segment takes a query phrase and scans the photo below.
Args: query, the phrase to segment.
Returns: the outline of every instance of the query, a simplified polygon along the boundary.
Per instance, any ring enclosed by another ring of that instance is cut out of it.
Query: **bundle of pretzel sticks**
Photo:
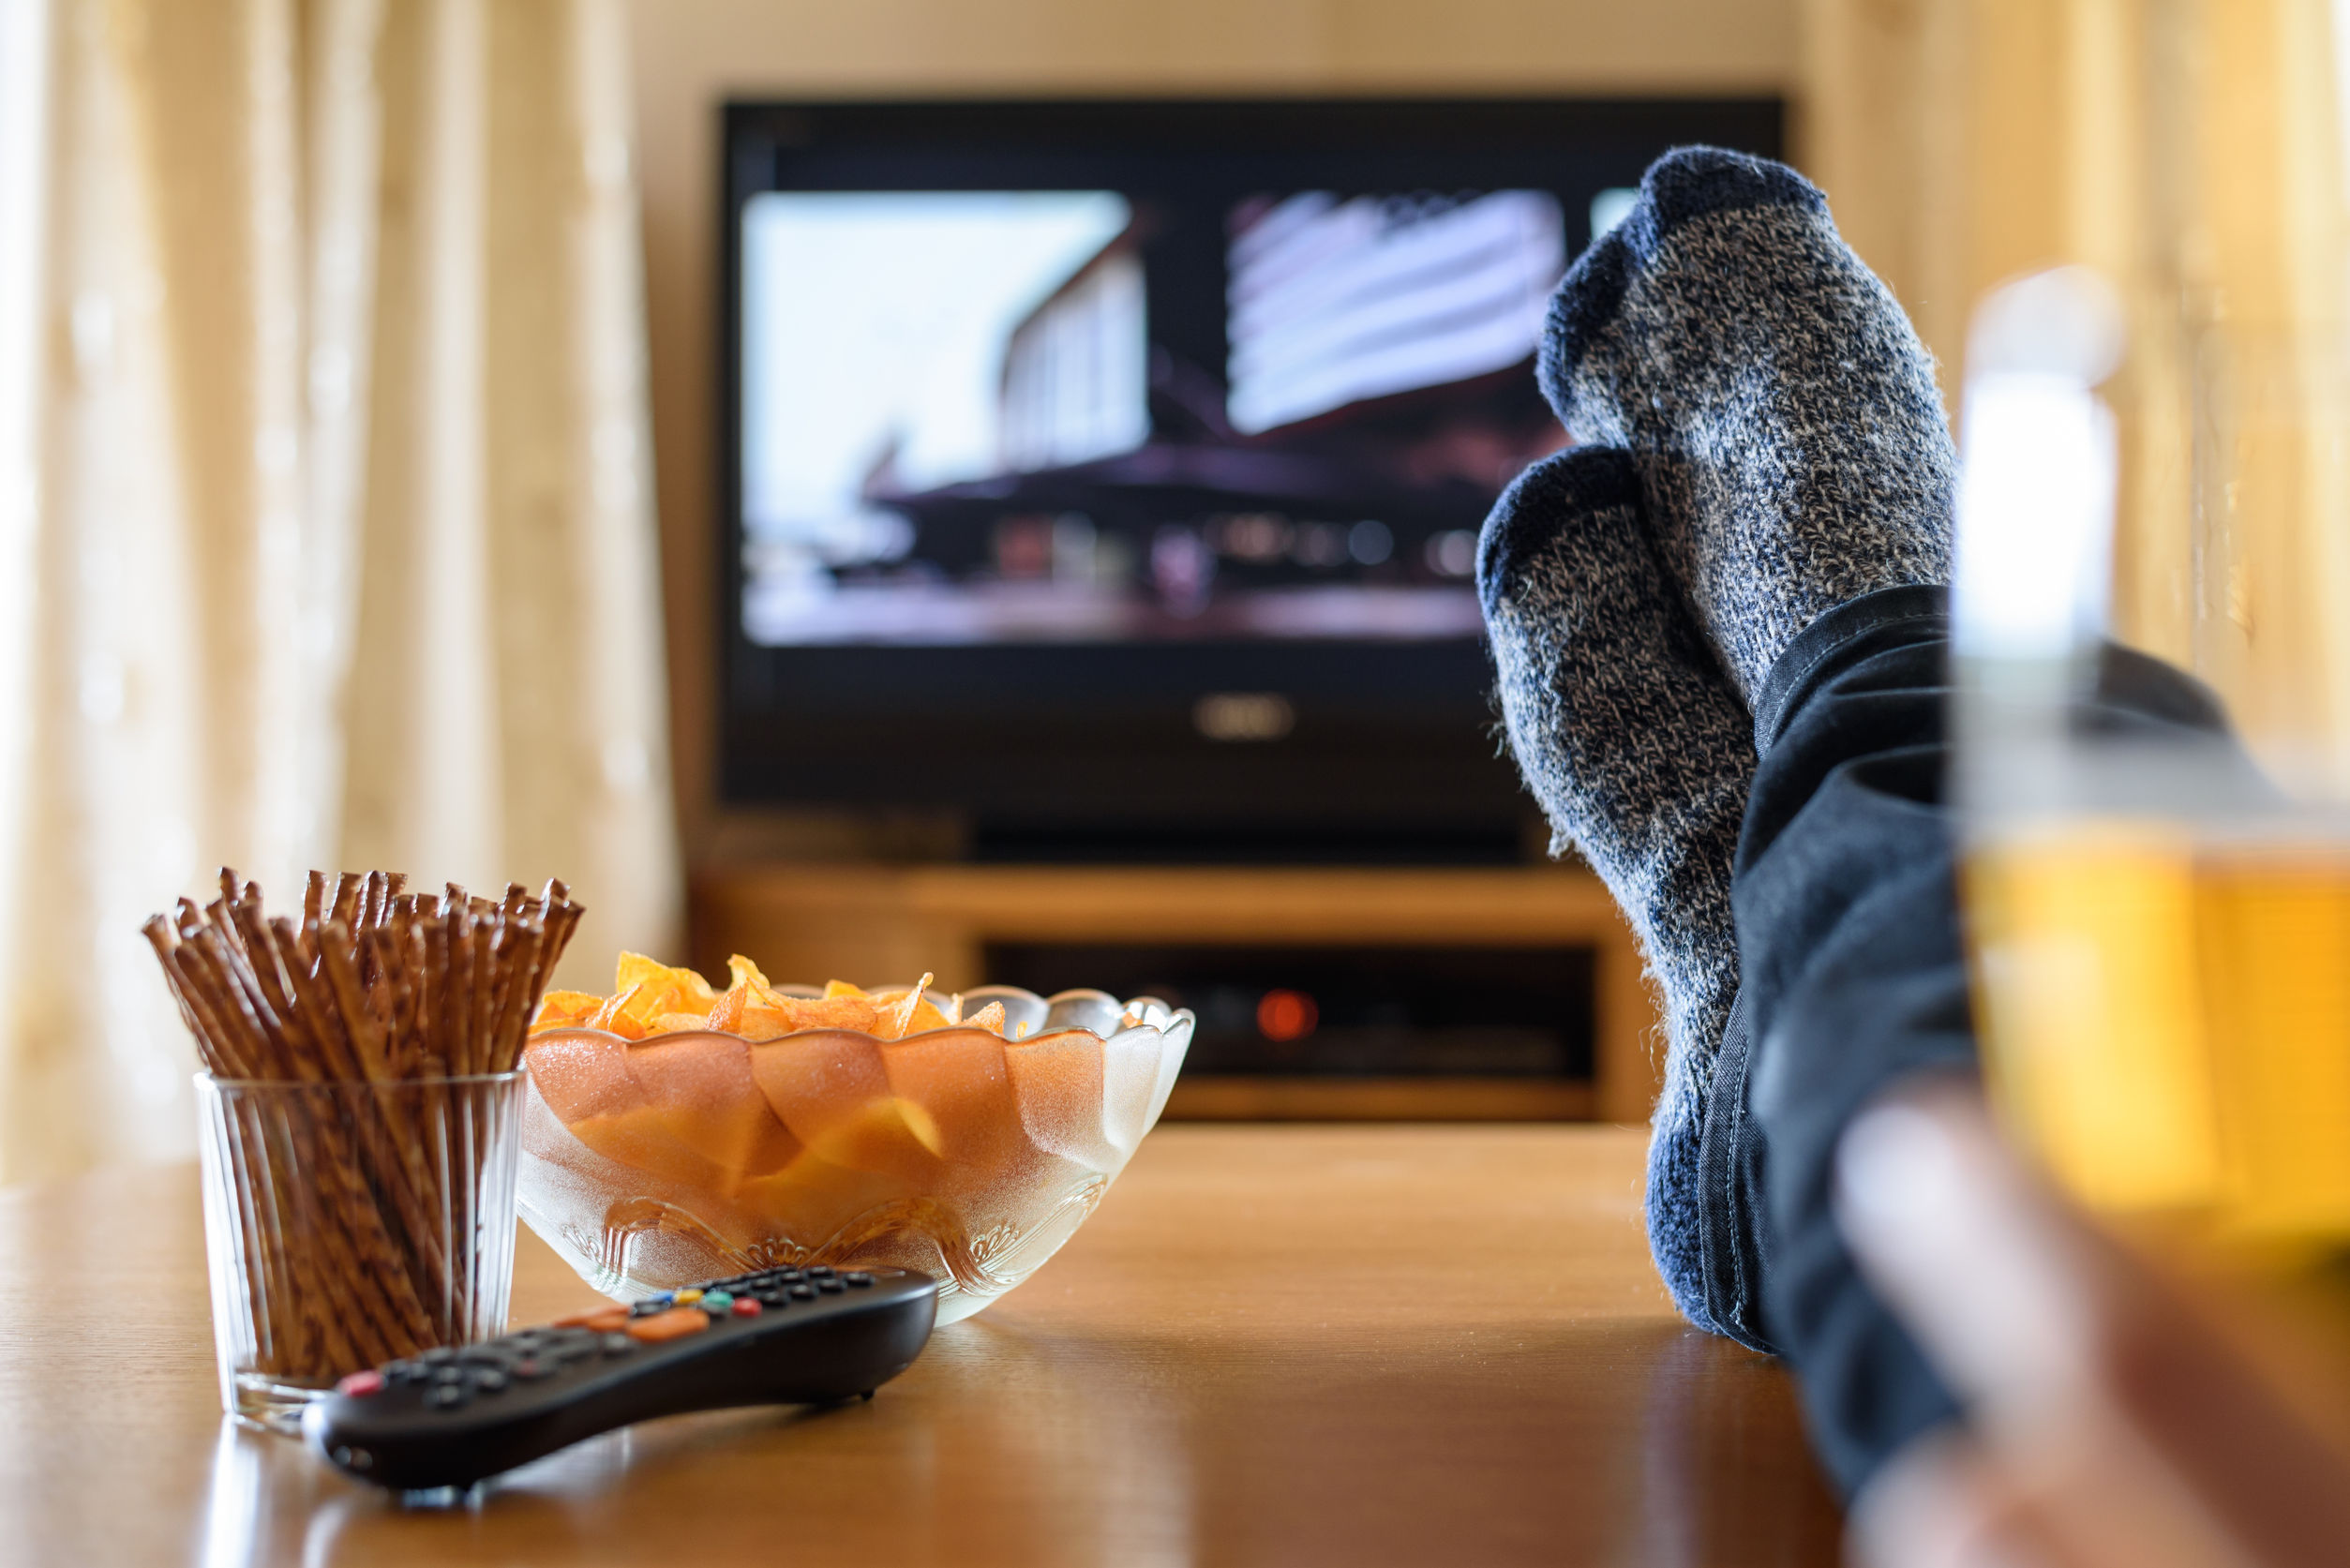
[[[550,976],[583,911],[558,880],[534,896],[516,884],[492,901],[449,884],[440,895],[410,893],[400,874],[310,874],[301,920],[266,915],[259,887],[224,868],[217,900],[201,907],[189,899],[144,926],[217,1091],[216,1132],[229,1173],[259,1374],[312,1381],[503,1327],[480,1321],[503,1281],[486,1277],[476,1234],[488,1220],[475,1210],[493,1144],[494,1086],[464,1081],[514,1070]]]

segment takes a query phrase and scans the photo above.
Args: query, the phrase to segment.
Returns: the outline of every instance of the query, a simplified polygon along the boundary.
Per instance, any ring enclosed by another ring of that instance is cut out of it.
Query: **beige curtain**
[[[616,946],[670,947],[680,896],[666,744],[623,6],[616,0],[7,0],[0,24],[0,1182],[191,1149],[190,1051],[135,932],[143,917],[232,862],[287,899],[307,866],[401,868],[426,882],[569,879],[591,911],[565,968],[575,981],[601,973]]]
[[[1986,289],[2021,272],[2070,261],[2095,266],[2118,287],[2130,314],[2130,358],[2104,392],[2119,418],[2122,466],[2114,604],[2119,636],[2194,669],[2216,686],[2270,762],[2338,793],[2350,794],[2350,201],[2343,161],[2343,0],[1805,0],[1804,157],[1857,246],[1889,279],[1943,364],[1945,391],[1956,402],[1969,311]]]

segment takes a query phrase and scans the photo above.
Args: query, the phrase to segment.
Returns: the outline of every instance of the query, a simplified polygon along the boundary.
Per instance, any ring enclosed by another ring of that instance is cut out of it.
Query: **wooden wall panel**
[[[2096,266],[2120,290],[2132,327],[2130,359],[2106,388],[2123,440],[2113,624],[2121,638],[2194,669],[2216,685],[2272,763],[2350,784],[2350,376],[2340,337],[2349,265],[2332,9],[2326,0],[1806,0],[1804,157],[1859,250],[1888,277],[1938,358],[1953,405],[1963,376],[1968,314],[1984,291],[2018,273],[2073,261]]]

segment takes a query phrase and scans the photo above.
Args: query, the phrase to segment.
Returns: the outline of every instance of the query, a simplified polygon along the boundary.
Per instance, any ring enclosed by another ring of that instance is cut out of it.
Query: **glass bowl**
[[[597,1290],[623,1301],[754,1268],[811,1264],[906,1266],[941,1280],[938,1322],[967,1317],[1034,1273],[1091,1213],[1162,1110],[1193,1033],[1194,1016],[1148,996],[1123,1002],[1100,991],[1067,991],[1048,998],[1000,985],[962,993],[965,1017],[992,1001],[1005,1006],[1007,1039],[979,1026],[950,1025],[888,1041],[859,1032],[813,1028],[757,1042],[706,1030],[632,1040],[592,1028],[552,1028],[531,1038],[518,1190],[520,1217]]]

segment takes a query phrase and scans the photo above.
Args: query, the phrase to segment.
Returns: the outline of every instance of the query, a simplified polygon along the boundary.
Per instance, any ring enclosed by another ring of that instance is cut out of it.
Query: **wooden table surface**
[[[1629,1129],[1586,1127],[1178,1127],[1157,1130],[1085,1229],[1029,1282],[978,1317],[940,1331],[920,1362],[870,1403],[821,1412],[761,1410],[668,1419],[595,1440],[516,1471],[458,1505],[420,1509],[337,1477],[291,1441],[241,1429],[219,1417],[193,1168],[143,1168],[0,1196],[0,1563],[659,1563],[874,1561],[950,1564],[1833,1563],[1839,1518],[1805,1451],[1785,1370],[1674,1320],[1644,1255],[1637,1214],[1641,1141]],[[548,1250],[523,1234],[514,1300],[516,1322],[543,1320],[593,1297]]]

